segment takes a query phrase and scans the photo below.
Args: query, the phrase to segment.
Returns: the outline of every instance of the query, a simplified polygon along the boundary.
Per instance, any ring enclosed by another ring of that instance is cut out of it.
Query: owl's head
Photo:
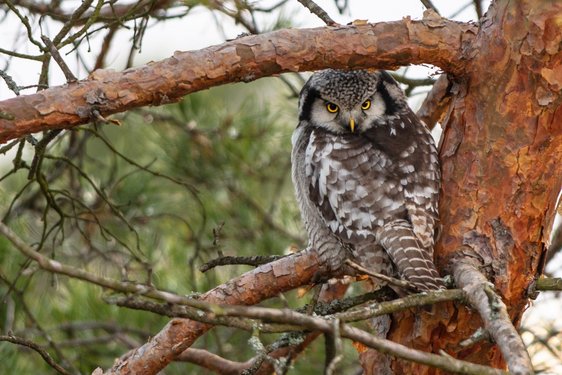
[[[299,96],[299,122],[305,121],[310,125],[320,127],[337,134],[342,134],[348,132],[360,133],[374,126],[386,124],[389,119],[398,115],[407,108],[406,98],[395,80],[386,71],[379,71],[371,72],[363,70],[348,71],[328,69],[313,74],[304,86]]]

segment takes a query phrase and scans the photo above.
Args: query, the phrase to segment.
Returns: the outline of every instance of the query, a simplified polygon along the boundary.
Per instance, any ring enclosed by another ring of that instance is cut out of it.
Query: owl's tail
[[[428,250],[424,249],[414,232],[411,224],[405,220],[397,220],[390,223],[385,224],[377,234],[378,241],[384,248],[394,264],[401,278],[408,281],[420,291],[425,291],[436,290],[445,288],[443,281],[438,273]]]

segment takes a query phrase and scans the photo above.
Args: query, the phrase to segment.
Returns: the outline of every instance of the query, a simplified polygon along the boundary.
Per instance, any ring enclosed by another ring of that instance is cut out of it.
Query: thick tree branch
[[[416,114],[426,125],[429,129],[433,129],[437,123],[443,119],[445,113],[451,102],[450,82],[446,74],[442,74],[437,80],[423,102]]]
[[[0,102],[0,142],[43,130],[58,128],[68,128],[92,121],[96,112],[104,116],[147,105],[160,105],[179,100],[184,95],[214,86],[232,82],[248,81],[285,72],[316,70],[329,67],[338,68],[395,68],[399,66],[420,63],[434,64],[451,74],[462,74],[466,66],[464,47],[473,39],[476,29],[474,25],[459,23],[443,19],[414,21],[406,18],[400,21],[384,23],[330,27],[311,29],[289,29],[240,38],[223,44],[191,52],[178,52],[173,57],[141,67],[119,72],[108,70],[96,70],[88,79],[72,84],[51,88],[32,95],[21,96]]]
[[[534,374],[530,357],[520,336],[511,321],[505,305],[500,296],[498,296],[493,286],[479,270],[482,265],[475,257],[466,256],[466,251],[458,252],[464,255],[454,258],[452,267],[455,280],[458,286],[463,289],[469,302],[479,313],[484,323],[485,328],[499,347],[511,373],[522,375]]]
[[[201,296],[198,300],[224,305],[251,305],[302,285],[311,283],[318,270],[318,259],[315,251],[304,251],[274,262],[263,265],[243,275],[215,288]],[[193,343],[200,336],[212,327],[211,325],[190,320],[180,319],[173,319],[155,336],[148,342],[126,358],[119,360],[107,373],[116,374],[156,373],[163,368]]]

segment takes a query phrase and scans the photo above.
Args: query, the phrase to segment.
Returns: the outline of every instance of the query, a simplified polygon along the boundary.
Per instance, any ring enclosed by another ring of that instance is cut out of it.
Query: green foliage
[[[255,255],[282,254],[292,247],[302,247],[304,242],[290,178],[290,136],[295,124],[296,100],[287,100],[288,95],[279,81],[270,78],[250,85],[232,85],[191,95],[177,104],[125,114],[120,120],[123,126],[99,124],[63,132],[49,146],[43,158],[40,170],[30,182],[27,178],[34,154],[31,145],[24,146],[22,169],[5,164],[0,208],[6,223],[24,239],[43,254],[69,265],[112,278],[152,284],[159,288],[182,294],[205,291],[248,270],[248,266],[226,266],[203,274],[197,269],[201,264],[220,255]],[[120,308],[105,302],[111,292],[94,285],[45,272],[26,259],[5,239],[0,238],[0,292],[5,302],[0,307],[1,329],[41,344],[60,363],[83,373],[90,373],[96,366],[109,367],[115,359],[160,330],[168,319],[151,313]],[[199,345],[234,360],[244,361],[256,354],[247,346],[248,334],[225,328],[219,328],[199,341]],[[7,343],[0,343],[1,373],[46,373],[51,371],[38,354]],[[185,373],[187,364],[169,366],[167,373]],[[298,373],[317,373],[322,367],[321,360],[317,365]],[[286,297],[295,305],[304,304],[291,294]],[[274,341],[275,337],[261,337],[266,344]],[[280,305],[279,301],[268,301],[269,306]]]

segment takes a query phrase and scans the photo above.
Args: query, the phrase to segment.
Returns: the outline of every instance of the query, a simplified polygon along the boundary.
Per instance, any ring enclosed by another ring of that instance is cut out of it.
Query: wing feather
[[[368,239],[374,239],[378,228],[391,221],[404,219],[411,223],[413,231],[424,248],[431,249],[433,245],[434,228],[437,221],[437,206],[439,190],[440,172],[437,160],[437,151],[430,134],[411,112],[406,118],[402,117],[387,125],[375,127],[359,136],[352,134],[334,134],[316,129],[312,131],[306,151],[306,172],[309,182],[309,197],[317,206],[324,221],[329,228],[344,241],[354,243]]]

